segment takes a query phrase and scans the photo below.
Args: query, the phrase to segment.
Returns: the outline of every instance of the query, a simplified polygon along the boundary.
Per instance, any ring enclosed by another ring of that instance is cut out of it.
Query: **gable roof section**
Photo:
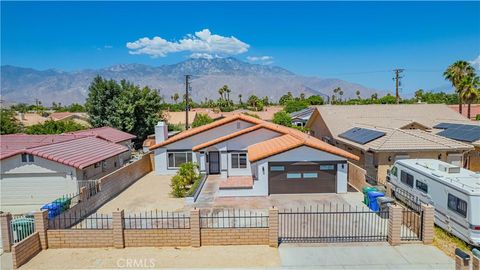
[[[106,126],[106,127],[95,128],[91,129],[83,130],[78,131],[69,133],[68,134],[80,135],[91,136],[95,136],[102,139],[115,143],[118,143],[126,140],[130,140],[136,138],[136,136],[122,131],[111,127]]]
[[[93,137],[85,137],[82,138],[31,148],[25,150],[26,153],[30,154],[80,169],[87,167],[96,163],[130,150],[126,147],[115,143],[105,141],[105,140]]]
[[[25,152],[25,149],[62,142],[76,139],[86,137],[82,135],[74,135],[72,134],[68,135],[64,134],[56,135],[38,135],[16,134],[11,134],[7,135],[0,135],[0,160]]]
[[[237,114],[232,116],[221,119],[208,124],[204,125],[184,131],[160,143],[154,145],[150,147],[150,150],[153,150],[157,148],[162,147],[175,142],[185,139],[197,134],[207,131],[211,129],[238,120],[242,120],[254,124],[259,124],[263,122],[263,121],[254,117],[248,116],[244,114]]]
[[[264,128],[273,131],[281,133],[278,129],[273,128],[269,125],[262,124],[258,124],[247,128],[215,139],[198,145],[192,148],[192,151],[196,151],[222,142],[254,131],[260,129]]]

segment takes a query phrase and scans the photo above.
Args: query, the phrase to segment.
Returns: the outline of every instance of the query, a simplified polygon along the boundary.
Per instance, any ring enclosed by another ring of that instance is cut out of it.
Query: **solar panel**
[[[462,126],[462,124],[447,123],[443,122],[441,123],[440,123],[432,127],[439,129],[446,129],[454,127]]]
[[[343,133],[339,134],[339,137],[361,144],[365,144],[376,139],[381,137],[385,135],[386,133],[384,132],[373,130],[363,128],[359,128],[355,127]]]
[[[438,135],[452,139],[462,141],[468,142],[472,142],[476,141],[480,139],[480,126],[468,125],[459,125],[457,126],[448,128],[442,131],[437,134]]]

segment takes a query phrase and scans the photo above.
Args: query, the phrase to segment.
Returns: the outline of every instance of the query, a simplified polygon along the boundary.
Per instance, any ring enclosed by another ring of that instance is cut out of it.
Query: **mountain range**
[[[141,86],[148,86],[157,90],[166,101],[171,102],[170,97],[175,93],[183,94],[185,90],[185,74],[191,74],[191,95],[194,100],[215,99],[219,98],[218,89],[226,84],[232,91],[230,95],[232,99],[237,100],[240,93],[244,100],[253,94],[262,97],[267,96],[272,100],[277,100],[288,91],[297,96],[304,92],[307,96],[315,94],[326,96],[332,96],[334,88],[341,87],[344,93],[343,98],[351,98],[356,96],[356,91],[360,91],[361,97],[368,97],[377,90],[362,85],[338,79],[302,76],[280,67],[267,65],[253,64],[241,61],[235,58],[217,58],[209,59],[200,58],[187,60],[174,64],[155,67],[141,64],[122,64],[100,69],[91,69],[69,72],[52,69],[42,70],[5,65],[1,66],[1,99],[9,103],[19,102],[32,103],[37,99],[46,105],[50,105],[53,101],[68,104],[75,102],[83,103],[88,95],[88,87],[94,77],[99,75],[105,78],[117,80],[125,79]]]

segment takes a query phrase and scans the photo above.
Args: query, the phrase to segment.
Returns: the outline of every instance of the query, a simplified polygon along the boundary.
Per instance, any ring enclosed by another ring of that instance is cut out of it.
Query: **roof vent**
[[[450,164],[439,164],[439,170],[446,173],[460,173],[460,168],[461,167]]]

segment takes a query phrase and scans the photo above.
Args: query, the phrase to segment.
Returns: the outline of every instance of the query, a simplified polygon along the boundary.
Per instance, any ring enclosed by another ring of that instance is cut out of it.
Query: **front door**
[[[220,157],[219,152],[209,152],[209,174],[219,174],[220,172]]]

